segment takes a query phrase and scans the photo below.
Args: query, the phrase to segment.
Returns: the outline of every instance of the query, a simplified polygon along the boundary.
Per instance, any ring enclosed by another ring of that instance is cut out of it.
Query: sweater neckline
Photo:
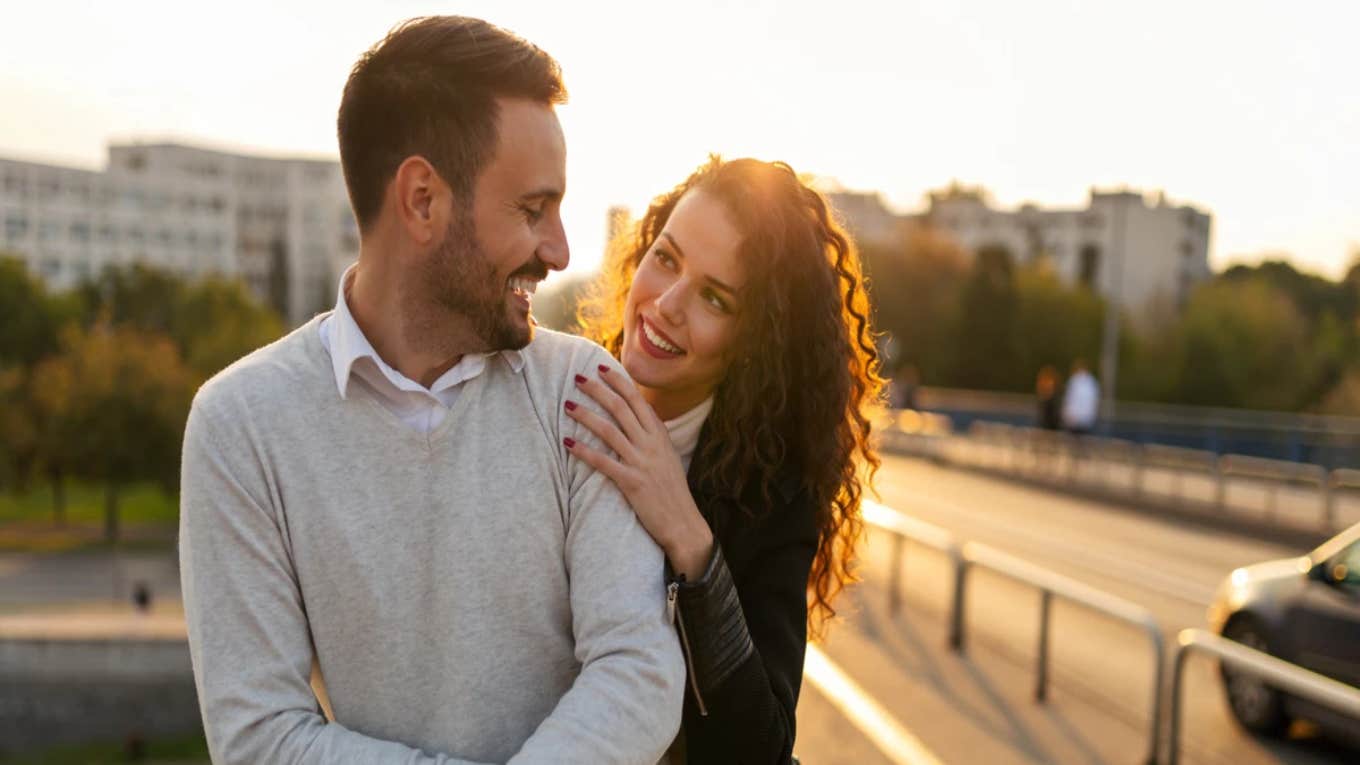
[[[363,389],[358,397],[360,405],[384,423],[384,427],[400,431],[402,437],[422,447],[428,452],[444,442],[448,433],[467,406],[481,384],[493,371],[489,369],[463,383],[464,387],[440,423],[428,433],[422,433],[412,428],[395,414],[382,406],[369,391]],[[321,322],[332,312],[328,311],[317,315],[304,329],[304,341],[308,350],[323,371],[332,368],[329,353],[321,342],[320,333]],[[328,394],[342,407],[348,400],[341,397],[332,378]],[[350,399],[356,398],[351,391]]]

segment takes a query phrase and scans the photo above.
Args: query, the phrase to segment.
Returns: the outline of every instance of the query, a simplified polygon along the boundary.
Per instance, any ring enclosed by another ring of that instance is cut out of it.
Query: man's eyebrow
[[[740,289],[727,284],[716,278],[710,275],[705,275],[706,281],[735,296],[740,295]],[[671,234],[663,230],[661,234],[671,245],[676,251],[683,260],[685,255],[682,249]]]
[[[561,199],[563,195],[561,189],[554,187],[543,187],[526,193],[519,198],[523,202],[536,201],[540,200],[547,201],[557,201]]]

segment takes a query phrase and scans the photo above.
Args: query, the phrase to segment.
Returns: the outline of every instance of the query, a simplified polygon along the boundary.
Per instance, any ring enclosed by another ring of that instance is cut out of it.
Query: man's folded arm
[[[182,464],[180,539],[181,579],[194,675],[210,752],[214,763],[322,763],[345,762],[459,765],[462,761],[362,735],[324,718],[309,683],[314,652],[297,579],[268,492],[263,467],[249,456],[249,445],[241,432],[229,433],[196,400],[186,428]]]

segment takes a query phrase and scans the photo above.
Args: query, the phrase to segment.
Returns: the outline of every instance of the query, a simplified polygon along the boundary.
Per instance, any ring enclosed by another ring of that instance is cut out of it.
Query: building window
[[[88,242],[90,238],[90,228],[88,223],[82,222],[73,222],[69,228],[69,235],[72,240],[80,242]]]
[[[11,213],[6,219],[6,235],[8,239],[13,240],[20,239],[27,235],[28,227],[28,222],[26,218],[20,214],[16,213]]]
[[[60,227],[58,223],[51,221],[45,221],[40,224],[38,235],[39,241],[46,242],[54,241],[58,238]]]
[[[1095,288],[1099,274],[1100,258],[1100,251],[1098,245],[1088,244],[1081,247],[1080,254],[1078,280],[1084,286]]]

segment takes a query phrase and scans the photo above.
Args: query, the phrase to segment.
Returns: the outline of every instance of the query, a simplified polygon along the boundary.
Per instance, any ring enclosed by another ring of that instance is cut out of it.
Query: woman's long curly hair
[[[833,219],[823,196],[802,182],[788,164],[745,159],[725,161],[714,155],[679,186],[655,199],[638,225],[616,237],[600,280],[584,302],[578,318],[586,333],[618,358],[622,349],[625,304],[636,268],[660,234],[679,200],[690,191],[702,192],[721,202],[742,236],[739,254],[747,275],[725,375],[717,386],[702,454],[694,457],[709,468],[699,479],[735,498],[757,488],[766,499],[781,470],[793,468],[817,508],[818,548],[809,577],[809,631],[816,640],[836,613],[831,601],[854,577],[853,567],[862,529],[861,496],[879,465],[866,409],[877,401],[882,386],[859,257],[849,237]]]

